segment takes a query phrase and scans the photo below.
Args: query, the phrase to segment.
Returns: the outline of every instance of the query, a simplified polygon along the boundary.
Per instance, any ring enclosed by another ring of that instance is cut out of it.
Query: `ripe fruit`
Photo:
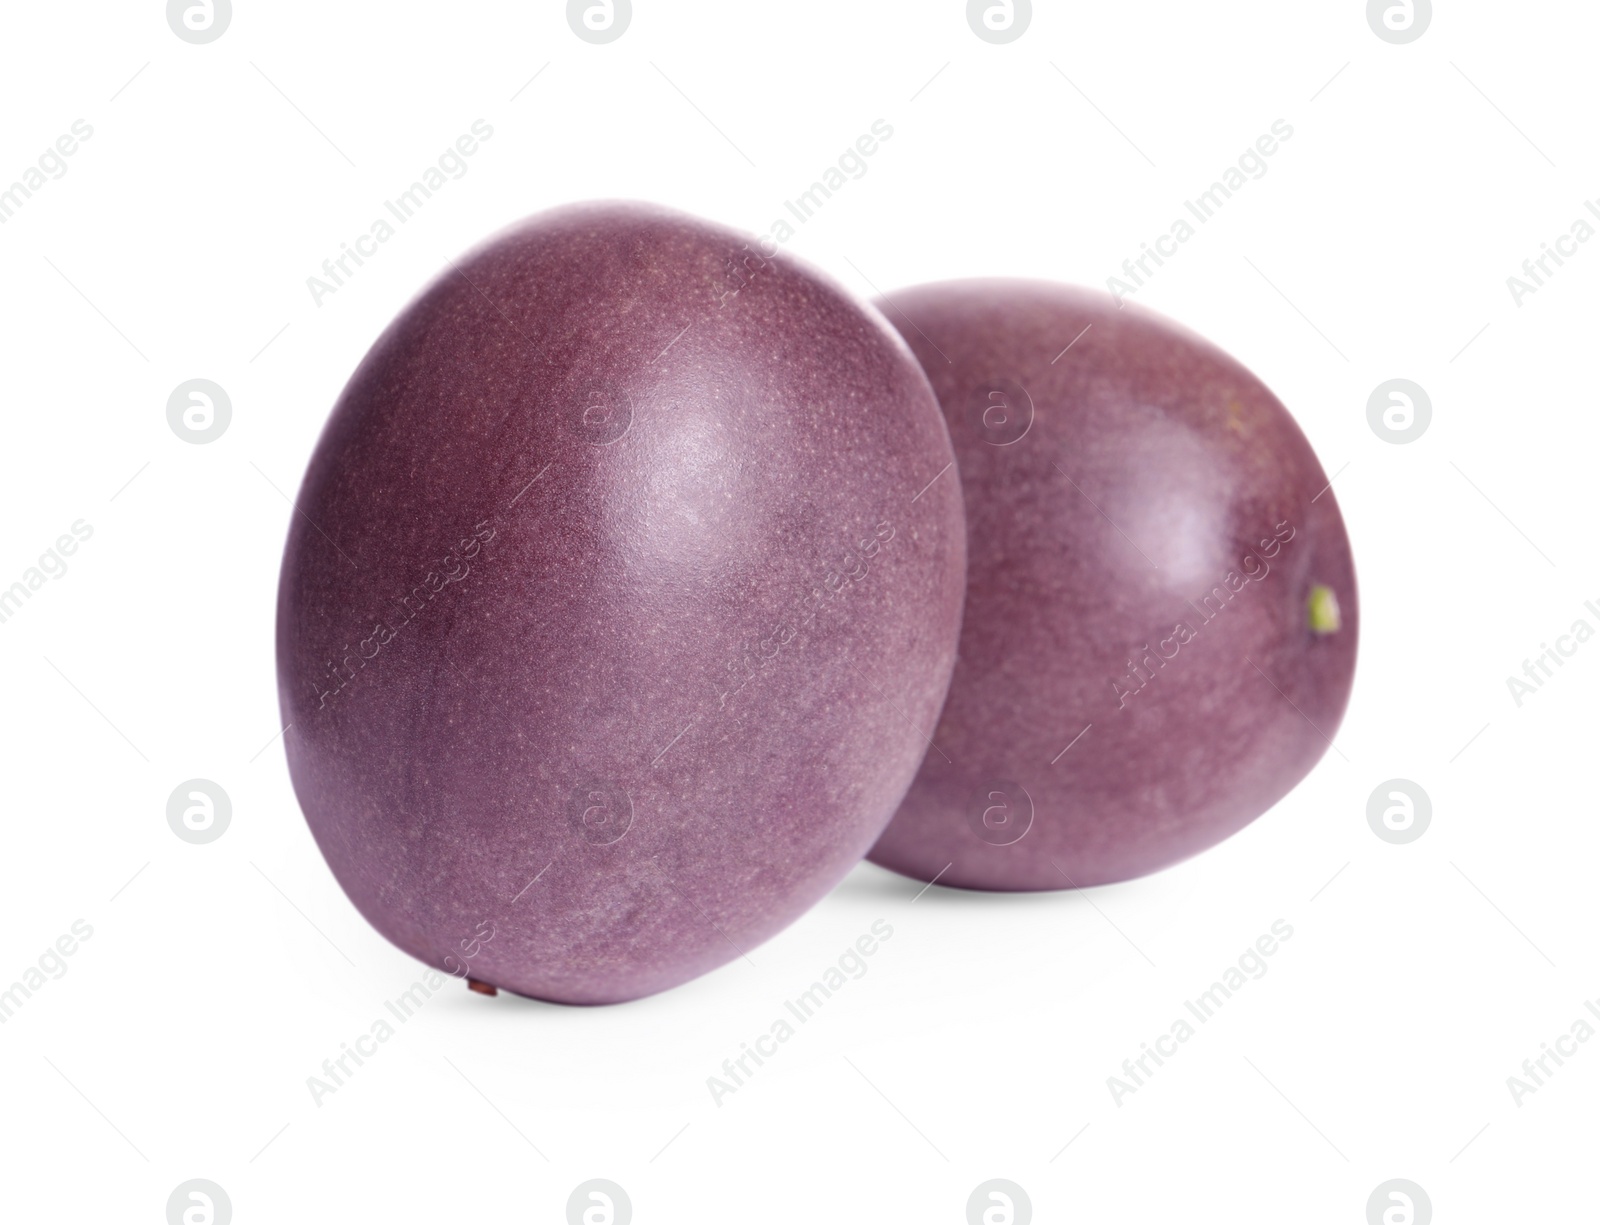
[[[349,382],[313,455],[289,533],[279,595],[278,662],[288,758],[298,798],[333,873],[367,919],[401,948],[443,970],[522,994],[575,1004],[623,1001],[673,986],[734,958],[786,926],[841,879],[883,828],[916,768],[949,680],[963,595],[964,531],[948,437],[925,379],[893,330],[827,280],[720,227],[648,205],[607,204],[562,208],[512,228],[451,267],[386,329]]]
[[[1356,652],[1357,602],[1348,539],[1327,478],[1297,425],[1270,391],[1226,353],[1164,319],[1093,292],[1031,281],[970,281],[907,289],[882,305],[924,365],[948,419],[967,507],[969,580],[958,663],[932,747],[899,812],[868,858],[911,877],[973,888],[1038,891],[1134,878],[1187,857],[1236,832],[1283,797],[1328,749],[1349,696]]]

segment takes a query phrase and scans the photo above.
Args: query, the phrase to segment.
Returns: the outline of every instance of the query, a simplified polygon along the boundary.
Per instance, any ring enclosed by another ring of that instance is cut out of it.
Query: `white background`
[[[1595,930],[1595,643],[1518,708],[1505,681],[1600,598],[1593,544],[1595,241],[1517,306],[1505,281],[1599,197],[1592,73],[1600,10],[1589,4],[1443,3],[1423,38],[1399,47],[1374,36],[1359,0],[1039,4],[1025,35],[1006,46],[980,41],[953,0],[769,5],[639,0],[625,35],[601,47],[576,38],[559,3],[238,3],[225,36],[199,47],[173,35],[159,2],[7,6],[0,42],[0,184],[11,182],[79,118],[95,135],[0,230],[5,445],[0,452],[0,587],[17,580],[79,518],[94,535],[0,630],[6,829],[0,902],[0,987],[18,977],[79,918],[95,933],[0,1029],[0,1195],[6,1220],[162,1221],[171,1189],[194,1177],[222,1185],[238,1222],[563,1221],[568,1192],[591,1176],[622,1184],[638,1221],[961,1221],[973,1187],[999,1176],[1025,1187],[1038,1221],[1364,1222],[1371,1190],[1394,1177],[1425,1187],[1437,1222],[1588,1219],[1600,1045],[1593,1041],[1518,1106],[1506,1081],[1600,997]],[[1290,405],[1335,481],[1357,555],[1364,632],[1354,697],[1336,747],[1290,797],[1230,842],[1156,877],[1079,894],[997,896],[930,889],[864,865],[792,929],[706,978],[632,1005],[584,1010],[471,994],[453,982],[320,1107],[306,1085],[421,969],[365,925],[329,875],[292,797],[278,736],[272,617],[288,504],[333,399],[377,332],[448,260],[512,219],[576,198],[646,197],[759,233],[878,118],[894,136],[787,246],[863,294],[956,275],[1024,275],[1101,285],[1279,118],[1294,138],[1137,296],[1233,351]],[[854,980],[738,1092],[715,1105],[705,1083],[877,918],[895,933]],[[345,287],[315,306],[305,282],[479,118],[495,136]],[[1106,1083],[1278,918],[1294,938],[1138,1092],[1116,1104]],[[214,844],[188,845],[167,828],[167,795],[194,776],[216,780],[233,799],[233,824]],[[1426,387],[1435,415],[1419,441],[1393,446],[1367,425],[1368,394],[1396,376]],[[234,419],[216,443],[186,444],[166,423],[168,393],[193,377],[225,387]],[[1367,826],[1368,795],[1401,776],[1432,797],[1433,825],[1411,845],[1388,845]]]

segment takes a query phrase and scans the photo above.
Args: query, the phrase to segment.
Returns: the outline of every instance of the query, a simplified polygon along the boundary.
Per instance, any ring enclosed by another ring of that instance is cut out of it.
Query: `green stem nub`
[[[1307,599],[1307,624],[1312,632],[1324,635],[1333,633],[1339,630],[1341,622],[1337,599],[1332,589],[1325,585],[1317,584],[1312,586]]]

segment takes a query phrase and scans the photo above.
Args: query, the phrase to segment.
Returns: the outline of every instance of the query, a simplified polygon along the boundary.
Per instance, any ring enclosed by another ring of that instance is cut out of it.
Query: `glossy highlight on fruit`
[[[278,669],[290,775],[313,834],[341,886],[377,930],[420,960],[480,985],[565,1003],[619,1002],[663,990],[738,957],[786,926],[843,877],[880,833],[916,769],[949,682],[963,598],[964,528],[947,432],[922,372],[892,328],[821,275],[730,230],[651,205],[573,205],[520,223],[454,263],[380,337],[351,378],[313,454],[288,537],[279,593]]]
[[[1359,611],[1348,538],[1327,477],[1293,418],[1265,386],[1230,356],[1176,324],[1104,294],[1041,282],[992,280],[936,284],[906,290],[879,304],[922,361],[948,419],[963,487],[968,527],[968,592],[958,663],[932,746],[898,814],[868,858],[915,878],[976,889],[1045,890],[1117,882],[1158,870],[1224,840],[1285,796],[1328,750],[1351,693]]]

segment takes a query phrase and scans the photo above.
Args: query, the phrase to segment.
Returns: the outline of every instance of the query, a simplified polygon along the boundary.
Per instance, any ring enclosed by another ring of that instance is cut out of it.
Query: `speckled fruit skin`
[[[910,288],[879,304],[922,361],[946,414],[960,469],[968,523],[969,580],[958,664],[933,743],[901,809],[868,857],[882,866],[942,884],[991,890],[1045,890],[1113,882],[1147,874],[1218,843],[1263,813],[1297,784],[1328,748],[1348,701],[1356,656],[1357,600],[1348,539],[1328,479],[1290,414],[1262,383],[1216,347],[1163,318],[1092,291],[1028,281],[969,281]],[[1332,589],[1343,624],[1321,635],[1308,628],[1307,597],[1317,585]]]
[[[883,828],[916,770],[949,683],[964,591],[964,524],[948,435],[925,377],[895,331],[826,278],[732,231],[651,205],[576,205],[529,219],[456,262],[382,334],[350,380],[313,454],[286,545],[278,607],[278,678],[292,783],[321,851],[361,914],[398,946],[441,970],[532,997],[571,1003],[623,1002],[682,983],[746,952],[797,918],[849,872]]]

